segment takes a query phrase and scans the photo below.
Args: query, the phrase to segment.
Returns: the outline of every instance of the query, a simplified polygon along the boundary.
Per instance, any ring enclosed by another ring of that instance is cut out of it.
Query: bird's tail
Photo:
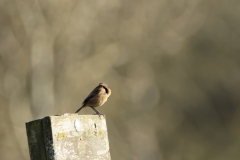
[[[85,105],[83,105],[74,113],[78,113],[81,109],[85,107]]]

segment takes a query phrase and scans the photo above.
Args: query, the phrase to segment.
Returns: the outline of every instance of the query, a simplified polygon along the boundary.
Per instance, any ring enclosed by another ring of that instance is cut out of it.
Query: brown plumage
[[[98,115],[102,114],[100,113],[94,108],[100,106],[101,106],[106,102],[108,98],[111,94],[111,90],[110,89],[106,83],[100,83],[87,97],[83,102],[82,105],[75,113],[78,113],[82,108],[87,107],[91,107]]]

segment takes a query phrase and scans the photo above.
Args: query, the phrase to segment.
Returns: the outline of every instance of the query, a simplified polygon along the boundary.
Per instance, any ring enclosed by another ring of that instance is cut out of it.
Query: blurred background
[[[240,134],[240,53],[240,1],[234,0],[152,0],[146,1],[124,0],[25,0],[0,0],[0,148],[0,160],[30,160],[25,129],[25,122],[51,115],[75,112],[92,89],[102,82],[108,83],[113,92],[106,104],[97,110],[106,115],[109,135],[111,156],[113,160],[240,160]],[[93,110],[86,108],[79,113],[84,114],[95,114]]]

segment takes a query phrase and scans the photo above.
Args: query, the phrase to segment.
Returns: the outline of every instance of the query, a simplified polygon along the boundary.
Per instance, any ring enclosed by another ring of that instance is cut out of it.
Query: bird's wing
[[[92,98],[98,95],[101,91],[101,86],[100,88],[99,86],[95,88],[87,97],[83,102],[82,104],[84,105],[85,104]]]

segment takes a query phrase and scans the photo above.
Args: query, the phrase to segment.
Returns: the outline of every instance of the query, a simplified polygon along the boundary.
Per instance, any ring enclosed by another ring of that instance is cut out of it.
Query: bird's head
[[[100,83],[99,86],[103,86],[108,87],[108,84],[104,83]]]

